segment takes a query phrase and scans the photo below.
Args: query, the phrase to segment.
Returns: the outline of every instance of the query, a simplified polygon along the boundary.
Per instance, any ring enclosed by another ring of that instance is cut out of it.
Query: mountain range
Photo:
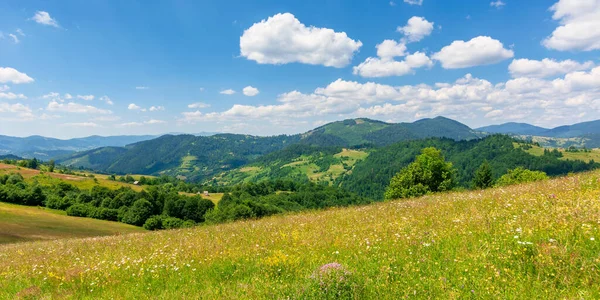
[[[481,132],[494,133],[524,135],[548,137],[561,138],[570,138],[591,136],[600,134],[600,120],[585,122],[570,125],[566,125],[557,127],[550,129],[536,126],[524,123],[507,123],[477,128],[476,130]]]

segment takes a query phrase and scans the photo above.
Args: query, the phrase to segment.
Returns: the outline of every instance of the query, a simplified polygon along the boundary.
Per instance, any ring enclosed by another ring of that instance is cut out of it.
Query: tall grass
[[[0,246],[0,298],[23,296],[61,298],[138,298],[190,299],[329,298],[391,299],[408,298],[507,298],[518,299],[541,298],[600,298],[600,171],[530,184],[480,191],[442,194],[404,201],[394,201],[366,206],[271,217],[266,219],[172,231],[86,239],[74,239]]]

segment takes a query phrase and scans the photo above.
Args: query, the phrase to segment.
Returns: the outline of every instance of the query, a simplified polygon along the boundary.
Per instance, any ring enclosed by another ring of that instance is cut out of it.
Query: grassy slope
[[[598,162],[600,162],[600,149],[594,149],[590,152],[568,152],[561,148],[557,149],[563,154],[562,160],[581,160],[587,162],[591,160]],[[544,148],[536,146],[531,146],[533,147],[525,151],[531,154],[538,156],[542,156],[544,153]],[[518,147],[518,144],[515,146]]]
[[[122,223],[83,218],[69,217],[62,211],[0,203],[0,244],[17,242],[66,238],[99,236],[138,232],[145,231],[141,228]]]
[[[107,187],[111,189],[117,189],[121,187],[129,187],[136,191],[141,191],[144,187],[121,182],[108,180],[108,175],[93,174],[97,180],[97,183],[91,178],[73,175],[54,173],[49,173],[47,172],[43,174],[38,170],[29,169],[0,163],[0,175],[14,173],[20,173],[28,183],[36,180],[43,185],[51,185],[63,181],[67,182],[81,189],[91,189],[94,185],[99,185]],[[137,174],[134,178],[139,179]]]
[[[343,163],[352,168],[358,161],[365,159],[369,154],[368,152],[356,150],[344,149],[339,153],[332,156],[342,162],[333,164],[325,171],[319,173],[319,168],[313,161],[316,159],[326,159],[327,157],[323,156],[319,157],[311,156],[301,156],[288,163],[281,165],[280,168],[292,168],[291,172],[289,176],[303,176],[314,182],[322,181],[331,184],[337,177],[352,171],[345,169]],[[246,182],[263,180],[269,177],[269,167],[278,167],[274,164],[269,166],[248,166],[222,173],[216,177],[217,184],[231,185]]]
[[[369,299],[414,297],[425,298],[600,298],[600,201],[600,171],[530,184],[482,191],[442,194],[411,200],[380,203],[364,207],[337,209],[221,225],[134,235],[0,246],[0,298],[13,298],[17,293],[56,298],[224,298],[235,299],[323,297],[319,286],[311,276],[322,265],[333,262],[342,263],[351,274],[344,277],[355,297]]]

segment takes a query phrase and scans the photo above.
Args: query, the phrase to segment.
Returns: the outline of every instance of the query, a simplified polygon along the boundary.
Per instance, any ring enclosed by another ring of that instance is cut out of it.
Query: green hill
[[[0,244],[29,241],[102,236],[141,232],[145,231],[142,228],[121,223],[98,220],[94,219],[70,217],[63,211],[34,207],[30,207],[5,203],[0,202]]]
[[[598,258],[600,230],[598,222],[600,207],[600,173],[594,172],[529,184],[479,191],[448,193],[401,201],[392,201],[365,206],[308,212],[214,226],[94,239],[79,239],[0,246],[0,299],[26,298],[143,299],[205,298],[210,299],[373,299],[406,298],[442,299],[531,299],[535,298],[600,299]]]
[[[126,173],[157,175],[163,174],[172,175],[182,175],[192,180],[208,180],[225,171],[245,167],[257,162],[259,158],[297,144],[319,147],[333,147],[346,148],[361,146],[377,147],[401,141],[412,140],[430,137],[443,137],[460,140],[477,138],[477,134],[464,124],[442,117],[431,119],[425,119],[412,123],[391,124],[368,119],[354,119],[331,123],[299,135],[264,137],[229,134],[220,134],[211,136],[167,135],[151,140],[139,142],[121,148],[115,147],[101,148],[75,154],[60,158],[57,162],[64,165],[75,168],[81,167],[107,173],[128,174]]]

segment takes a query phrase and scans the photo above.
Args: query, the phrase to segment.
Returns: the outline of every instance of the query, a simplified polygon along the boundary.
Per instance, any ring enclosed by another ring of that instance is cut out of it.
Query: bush
[[[403,169],[391,180],[390,184],[385,193],[385,198],[390,199],[405,198],[421,196],[433,192],[439,192],[451,190],[455,184],[455,173],[451,162],[446,162],[440,150],[431,147],[421,150],[422,155],[417,156],[416,160]]]
[[[160,216],[158,216],[154,215],[156,216],[151,216],[151,217],[147,219],[143,226],[146,230],[158,230],[163,229],[162,221],[162,217]]]
[[[489,164],[486,159],[476,172],[473,182],[473,183],[476,188],[483,189],[491,187],[493,184],[493,179],[492,170]]]
[[[46,207],[54,209],[63,210],[65,210],[71,206],[76,202],[69,197],[61,197],[56,195],[52,195],[47,198],[46,203]]]
[[[509,170],[506,174],[499,178],[496,184],[498,186],[504,186],[523,183],[531,182],[548,179],[547,173],[540,171],[532,171],[521,167],[515,168],[517,169]]]
[[[162,224],[164,229],[170,229],[181,228],[183,225],[184,221],[181,219],[173,217],[167,217],[162,220]]]
[[[99,208],[96,208],[90,209],[89,217],[97,219],[112,221],[118,221],[118,212],[120,212],[116,209],[102,208],[103,207]]]
[[[88,215],[90,210],[88,206],[83,204],[76,204],[67,208],[66,212],[68,216],[85,217],[89,216]]]
[[[146,221],[152,214],[153,209],[152,204],[148,201],[144,199],[139,199],[132,204],[134,205],[130,207],[124,215],[122,219],[122,222],[138,226],[142,226]]]

